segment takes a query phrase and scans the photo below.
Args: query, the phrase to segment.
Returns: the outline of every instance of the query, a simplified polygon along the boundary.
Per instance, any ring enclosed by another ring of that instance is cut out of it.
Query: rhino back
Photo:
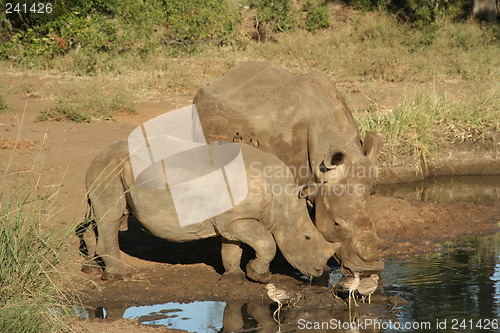
[[[169,189],[161,190],[146,189],[136,185],[130,164],[127,140],[122,140],[113,143],[102,151],[91,163],[86,173],[86,186],[93,205],[102,205],[113,206],[125,194],[127,202],[127,207],[140,222],[143,227],[156,236],[175,242],[181,242],[211,237],[216,235],[211,221],[205,221],[183,227],[180,227],[170,191]]]
[[[263,63],[244,63],[236,66],[221,77],[200,89],[194,100],[207,141],[242,141],[248,143],[257,141],[259,149],[275,154],[288,165],[296,168],[307,167],[309,159],[318,164],[333,145],[342,145],[358,154],[361,150],[358,131],[350,110],[329,78],[319,73],[311,73],[300,76],[294,75],[273,63],[265,62]],[[299,176],[302,184],[311,178]]]

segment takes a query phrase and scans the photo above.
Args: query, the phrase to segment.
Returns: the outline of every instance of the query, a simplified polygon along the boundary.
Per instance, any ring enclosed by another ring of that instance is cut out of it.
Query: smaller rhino
[[[86,246],[82,231],[93,231],[97,226],[97,241],[96,252],[90,258],[104,261],[103,279],[123,278],[127,273],[121,260],[118,239],[118,232],[128,212],[132,213],[140,222],[144,229],[156,236],[174,242],[184,242],[212,237],[222,237],[222,260],[225,270],[224,277],[240,280],[246,276],[240,268],[243,242],[255,249],[256,257],[246,265],[246,275],[249,279],[263,283],[268,283],[271,277],[269,265],[276,254],[276,244],[288,262],[303,274],[314,278],[322,275],[327,262],[340,247],[340,243],[331,243],[326,241],[310,220],[305,201],[298,198],[298,188],[291,173],[284,163],[275,156],[244,144],[237,144],[241,151],[245,165],[248,187],[248,195],[242,202],[224,213],[198,223],[180,227],[169,189],[155,189],[145,188],[137,185],[132,172],[127,141],[117,141],[95,158],[87,170],[86,183],[88,192],[89,212],[93,212],[93,220],[89,219],[78,227],[83,250]],[[268,172],[270,167],[284,171],[277,177],[275,172]]]

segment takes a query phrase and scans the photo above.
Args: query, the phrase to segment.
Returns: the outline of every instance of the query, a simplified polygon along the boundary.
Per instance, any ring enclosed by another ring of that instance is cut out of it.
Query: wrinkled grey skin
[[[277,245],[289,263],[304,274],[317,277],[321,275],[328,260],[339,249],[340,245],[327,242],[313,225],[302,200],[297,197],[297,188],[290,173],[280,178],[265,177],[262,171],[262,167],[271,166],[287,170],[283,162],[274,156],[244,144],[240,144],[246,168],[249,193],[241,203],[227,212],[205,221],[181,227],[178,222],[177,215],[169,190],[156,190],[140,187],[135,184],[128,155],[128,146],[126,141],[118,141],[97,156],[87,170],[86,181],[90,201],[97,227],[97,255],[106,263],[103,278],[120,278],[127,274],[121,261],[118,240],[118,232],[124,218],[128,212],[134,214],[144,228],[154,235],[175,242],[184,242],[218,236],[223,238],[222,255],[226,278],[242,279],[244,275],[240,268],[242,251],[241,244],[246,243],[256,251],[256,258],[250,261],[246,267],[246,276],[253,280],[267,284],[270,278],[269,263],[274,258]],[[268,186],[295,188],[293,195],[265,190]]]
[[[240,63],[222,76],[200,89],[194,99],[207,141],[245,142],[275,155],[291,168],[298,185],[304,185],[303,195],[314,203],[314,222],[317,228],[329,242],[342,242],[342,247],[336,255],[344,275],[350,275],[354,272],[380,271],[384,266],[382,261],[383,251],[391,245],[394,240],[384,241],[379,238],[373,224],[365,209],[376,170],[375,164],[382,142],[375,133],[368,133],[362,142],[355,122],[349,109],[332,82],[324,74],[314,73],[296,76],[270,62]]]

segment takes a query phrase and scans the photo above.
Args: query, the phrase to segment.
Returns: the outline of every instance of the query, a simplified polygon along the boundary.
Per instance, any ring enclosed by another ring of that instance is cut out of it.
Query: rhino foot
[[[243,271],[240,271],[236,272],[226,272],[221,276],[220,280],[224,282],[237,283],[243,283],[245,280],[245,275]]]
[[[257,265],[255,260],[252,260],[247,264],[246,269],[246,273],[247,277],[254,281],[262,283],[267,283],[270,281],[271,277],[271,273],[268,266],[267,266],[263,269],[261,268]]]
[[[101,267],[99,265],[95,264],[87,264],[87,263],[82,265],[82,272],[86,273],[87,274],[97,273],[101,271]]]
[[[112,273],[105,271],[101,274],[101,279],[104,280],[124,280],[130,277],[130,274],[124,273]]]

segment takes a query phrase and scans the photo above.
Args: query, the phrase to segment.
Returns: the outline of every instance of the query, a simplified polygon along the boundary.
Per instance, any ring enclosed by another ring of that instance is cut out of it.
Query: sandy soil
[[[17,179],[30,175],[41,178],[36,187],[41,191],[48,191],[56,194],[49,200],[57,210],[59,227],[71,228],[84,217],[85,205],[84,172],[92,158],[107,145],[116,140],[125,138],[134,127],[151,118],[164,112],[190,103],[192,95],[170,94],[164,100],[140,102],[138,114],[118,114],[115,121],[100,121],[89,124],[65,122],[35,122],[40,111],[54,103],[53,99],[19,93],[15,90],[28,83],[35,85],[38,90],[47,92],[57,83],[64,82],[64,77],[53,75],[43,77],[11,74],[4,77],[4,83],[11,88],[7,100],[13,109],[0,116],[0,173],[6,172],[12,187],[16,185]],[[123,260],[133,273],[131,278],[125,281],[101,281],[98,275],[90,275],[80,272],[80,259],[77,252],[77,238],[72,236],[68,255],[69,268],[85,305],[97,307],[105,304],[117,310],[109,316],[115,319],[120,319],[120,312],[130,305],[201,300],[231,301],[248,300],[269,304],[263,286],[249,281],[239,284],[232,284],[219,280],[222,270],[219,239],[212,239],[184,244],[172,244],[149,235],[132,223],[127,231],[120,234],[120,244],[124,254]],[[482,206],[466,203],[447,203],[417,202],[373,195],[369,203],[369,210],[382,237],[387,237],[395,233],[399,235],[398,241],[387,253],[387,257],[403,257],[431,251],[439,251],[441,242],[464,235],[493,233],[499,230],[500,213],[498,208]],[[311,286],[306,286],[282,257],[278,256],[272,264],[273,277],[271,281],[303,295],[296,305],[303,310],[310,306],[327,306],[345,310],[345,302],[332,296],[325,287],[326,280],[318,280]],[[138,326],[136,322],[126,320],[88,322],[76,321],[72,327],[76,332],[165,331],[165,329]],[[381,295],[376,295],[373,306],[363,308],[367,315],[383,306],[388,311],[388,304],[396,302]],[[34,167],[34,161],[42,150],[43,158]],[[252,255],[251,251],[246,251],[246,258]],[[15,145],[18,135],[21,139]]]

